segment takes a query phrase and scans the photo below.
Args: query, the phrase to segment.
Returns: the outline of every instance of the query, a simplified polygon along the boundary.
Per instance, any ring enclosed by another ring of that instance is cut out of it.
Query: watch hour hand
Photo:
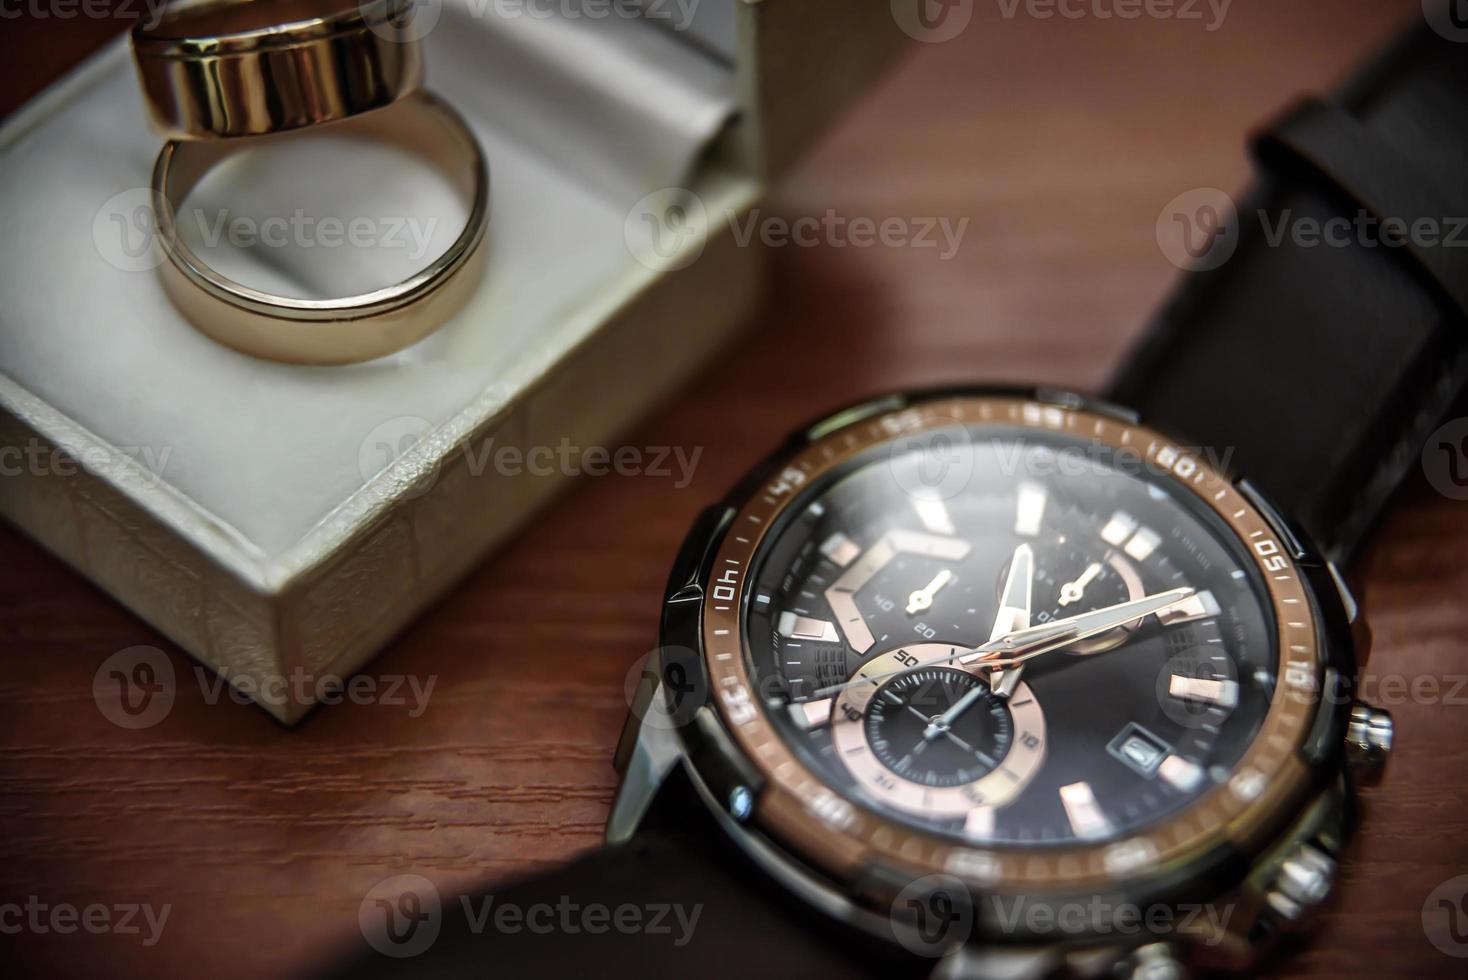
[[[1022,543],[1015,550],[1000,598],[1000,605],[990,637],[991,642],[1030,626],[1034,570],[1034,554],[1030,544]],[[989,680],[990,688],[1000,696],[1006,698],[1012,694],[1019,680],[1021,667],[1008,671],[998,667],[992,671]]]

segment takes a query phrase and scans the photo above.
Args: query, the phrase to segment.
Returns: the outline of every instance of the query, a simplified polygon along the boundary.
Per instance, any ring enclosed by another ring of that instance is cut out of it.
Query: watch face
[[[786,826],[787,836],[808,841],[845,837],[844,862],[887,856],[986,879],[1020,876],[1033,881],[1123,874],[1222,834],[1293,781],[1311,699],[1279,697],[1282,689],[1306,693],[1320,680],[1314,622],[1306,591],[1274,530],[1206,458],[1143,428],[1083,410],[1013,397],[943,398],[834,429],[799,454],[745,506],[725,540],[705,613],[707,666],[727,722],[771,781],[767,810],[773,821],[816,821],[822,828]]]

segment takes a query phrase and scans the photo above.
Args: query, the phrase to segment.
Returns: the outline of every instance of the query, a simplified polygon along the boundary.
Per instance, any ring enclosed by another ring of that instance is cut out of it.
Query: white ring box
[[[241,690],[286,689],[291,697],[258,702],[286,724],[308,712],[311,684],[278,684],[281,678],[347,677],[571,478],[502,474],[486,462],[487,446],[611,446],[632,422],[709,360],[753,314],[765,291],[765,256],[730,233],[766,187],[904,40],[886,0],[706,0],[683,7],[658,0],[634,20],[627,3],[548,4],[446,0],[424,41],[430,88],[453,103],[471,123],[492,164],[492,206],[486,279],[465,308],[433,336],[389,358],[350,367],[300,367],[254,359],[206,340],[168,304],[154,272],[108,255],[112,200],[146,186],[160,138],[149,129],[124,41],[109,46],[0,127],[0,220],[10,232],[0,244],[0,512]],[[632,238],[640,200],[668,187],[690,189],[709,219],[677,242],[685,250],[647,262]],[[659,22],[691,8],[692,22]]]

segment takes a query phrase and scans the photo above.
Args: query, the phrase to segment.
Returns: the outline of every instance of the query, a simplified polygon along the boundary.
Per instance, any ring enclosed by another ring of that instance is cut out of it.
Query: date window
[[[1108,752],[1132,769],[1145,777],[1152,777],[1160,764],[1171,752],[1170,745],[1140,725],[1131,722],[1108,745]]]

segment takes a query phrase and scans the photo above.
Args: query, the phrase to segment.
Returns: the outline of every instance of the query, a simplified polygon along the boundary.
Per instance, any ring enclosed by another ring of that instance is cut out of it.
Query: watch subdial
[[[956,538],[894,528],[853,561],[824,594],[851,649],[860,655],[891,641],[902,642],[915,635],[927,640],[941,631],[925,624],[936,614],[945,617],[943,632],[951,630],[963,633],[964,609],[974,609],[972,584],[966,583],[960,565],[973,549],[969,543]]]
[[[1039,625],[1141,598],[1145,595],[1140,575],[1128,559],[1112,550],[1094,551],[1071,546],[1063,540],[1050,547],[1043,547],[1037,552],[1034,585],[1032,624]],[[1123,644],[1141,624],[1137,621],[1100,635],[1072,644],[1066,651],[1074,655],[1089,655],[1114,649]]]
[[[933,819],[971,818],[976,808],[992,809],[1013,800],[1039,769],[1045,753],[1045,724],[1042,711],[1029,688],[1021,682],[1008,702],[993,695],[983,677],[955,665],[953,657],[964,649],[945,644],[919,644],[876,657],[861,668],[833,704],[832,737],[839,757],[860,786],[878,802]]]

